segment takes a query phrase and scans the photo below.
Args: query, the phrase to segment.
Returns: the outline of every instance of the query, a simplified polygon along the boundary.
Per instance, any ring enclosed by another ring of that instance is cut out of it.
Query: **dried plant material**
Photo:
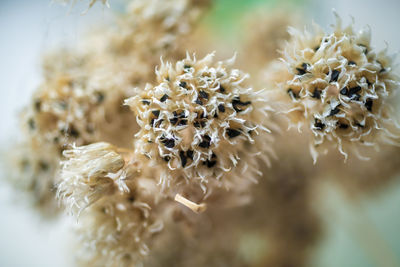
[[[263,91],[257,91],[245,84],[248,75],[237,69],[230,68],[234,59],[218,62],[213,61],[213,54],[209,54],[205,58],[198,60],[187,55],[186,59],[177,62],[175,66],[169,63],[164,63],[156,70],[158,86],[148,84],[144,90],[137,95],[124,101],[135,112],[141,130],[137,133],[135,145],[137,154],[143,154],[151,160],[153,164],[163,168],[164,172],[160,178],[160,183],[163,190],[169,188],[174,191],[181,184],[191,183],[199,184],[205,192],[207,185],[231,180],[230,175],[235,174],[235,167],[241,161],[245,162],[245,168],[248,173],[257,172],[257,163],[252,156],[260,155],[265,159],[270,148],[270,130],[265,127],[269,122],[268,118],[271,111],[268,101],[263,95]],[[256,177],[247,177],[254,180]]]
[[[243,63],[246,66],[257,71],[260,69],[260,66],[264,66],[276,59],[280,56],[279,51],[287,40],[289,42],[290,36],[287,30],[289,26],[294,27],[301,22],[300,15],[288,9],[275,9],[271,11],[259,10],[254,10],[248,14],[244,24],[245,31],[244,32],[245,35],[241,54]]]
[[[151,181],[142,177],[138,177],[131,181],[131,186],[129,192],[116,191],[114,194],[105,196],[89,207],[80,215],[77,227],[77,235],[80,241],[80,250],[78,256],[79,262],[84,266],[135,266],[141,262],[145,256],[149,255],[149,245],[159,232],[163,230],[163,223],[162,218],[155,208],[155,194],[157,192],[152,190]]]
[[[57,197],[62,200],[67,210],[71,213],[79,213],[87,207],[97,201],[102,197],[113,193],[116,189],[112,176],[119,172],[116,178],[121,180],[122,173],[119,171],[124,167],[125,163],[123,158],[112,145],[103,142],[80,147],[73,145],[71,149],[63,151],[63,155],[67,159],[61,162],[62,168],[60,174],[60,182],[57,187]]]
[[[175,199],[174,197],[175,201],[176,201],[187,207],[193,211],[197,213],[200,213],[205,211],[206,210],[206,206],[204,203],[198,204],[195,203],[180,195],[181,194],[176,194]]]
[[[275,136],[287,115],[292,126],[309,128],[314,161],[332,142],[345,157],[351,150],[360,156],[357,148],[385,142],[397,145],[397,126],[390,101],[400,83],[392,71],[393,61],[385,52],[375,53],[370,46],[369,31],[354,32],[352,26],[343,29],[339,18],[333,34],[327,34],[317,27],[314,33],[301,32],[291,28],[289,36],[284,28],[294,22],[292,14],[276,14],[260,19],[247,32],[247,42],[238,68],[233,67],[235,58],[218,62],[212,53],[198,59],[186,50],[202,54],[217,48],[224,57],[229,53],[228,41],[216,36],[210,37],[210,30],[204,24],[197,33],[193,33],[198,21],[211,5],[212,0],[131,0],[123,12],[116,16],[117,23],[86,34],[76,47],[58,50],[45,56],[43,67],[43,80],[21,117],[24,134],[23,146],[13,153],[17,183],[32,193],[34,203],[47,210],[54,205],[56,195],[63,209],[76,218],[77,260],[83,266],[235,266],[308,266],[312,249],[321,236],[321,221],[315,212],[315,177],[331,174],[352,178],[354,183],[362,175],[365,188],[386,184],[379,175],[391,176],[396,172],[395,161],[377,156],[374,162],[388,169],[377,174],[352,159],[347,169],[333,158],[321,159],[315,167],[310,157],[303,157],[309,142],[295,131],[286,132],[281,136]],[[276,58],[276,51],[284,40],[290,41],[284,46],[284,62],[269,61]],[[278,159],[269,168],[271,155],[275,157],[272,146],[276,148]],[[89,0],[89,8],[97,2],[108,4],[106,0]],[[251,78],[243,69],[249,69],[257,76]],[[386,157],[394,156],[398,150],[392,150]],[[261,71],[264,75],[261,84],[258,76]],[[251,186],[263,177],[255,189]],[[73,4],[77,1],[64,1]]]
[[[79,254],[79,260],[88,264],[111,266],[124,266],[139,263],[142,258],[148,254],[149,249],[146,243],[152,236],[163,229],[162,217],[158,217],[154,205],[160,199],[157,188],[152,180],[145,177],[142,171],[143,166],[134,160],[129,150],[117,148],[107,143],[101,142],[79,147],[75,146],[63,152],[66,159],[62,163],[57,191],[57,197],[61,200],[68,211],[79,218],[77,229],[77,233],[83,245]]]
[[[356,34],[352,25],[342,29],[340,18],[335,14],[338,18],[333,34],[326,34],[316,25],[314,33],[300,32],[291,28],[292,41],[286,45],[284,52],[284,62],[287,66],[289,79],[280,84],[279,88],[286,96],[284,101],[290,103],[289,111],[291,124],[300,127],[303,123],[315,134],[309,149],[315,162],[319,153],[327,150],[326,143],[333,143],[347,160],[348,152],[353,152],[360,158],[367,158],[359,153],[359,147],[376,147],[379,143],[398,144],[395,140],[399,137],[398,126],[394,121],[394,116],[390,102],[399,85],[399,79],[392,71],[393,57],[388,55],[386,49],[376,54],[370,45],[370,31],[368,27]]]
[[[118,25],[118,34],[113,33],[110,48],[117,53],[134,53],[143,60],[157,64],[161,54],[165,58],[175,58],[174,55],[181,55],[182,49],[179,48],[185,45],[185,39],[192,30],[198,20],[208,9],[212,1],[206,0],[134,0],[128,5],[126,14],[121,16]]]

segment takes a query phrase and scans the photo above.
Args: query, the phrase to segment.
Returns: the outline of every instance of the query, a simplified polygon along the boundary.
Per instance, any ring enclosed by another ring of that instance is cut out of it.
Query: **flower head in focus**
[[[253,157],[258,153],[269,149],[269,131],[265,126],[269,121],[270,107],[262,92],[247,86],[245,81],[249,76],[238,69],[231,68],[234,59],[217,62],[213,60],[214,54],[210,54],[200,60],[189,56],[173,65],[169,63],[163,63],[156,71],[158,85],[154,86],[149,83],[143,91],[125,101],[135,113],[141,129],[136,136],[135,147],[137,152],[144,155],[163,170],[160,181],[163,189],[175,185],[189,183],[197,183],[205,190],[207,186],[215,182],[223,184],[231,179],[226,174],[234,173],[235,166],[242,161],[249,163],[243,165],[243,169],[254,168],[257,164]]]

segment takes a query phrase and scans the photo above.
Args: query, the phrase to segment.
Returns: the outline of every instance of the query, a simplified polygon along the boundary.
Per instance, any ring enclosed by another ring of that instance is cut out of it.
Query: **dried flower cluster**
[[[361,158],[363,157],[357,148],[361,146],[376,146],[379,142],[394,143],[393,139],[399,137],[398,127],[394,122],[390,101],[399,85],[398,79],[392,71],[393,57],[387,55],[386,50],[375,53],[370,43],[370,31],[368,27],[358,33],[354,32],[352,25],[342,29],[340,18],[336,15],[338,19],[333,33],[327,34],[315,25],[315,33],[301,32],[291,28],[292,41],[285,46],[284,53],[284,61],[287,66],[288,76],[285,81],[281,83],[280,90],[284,91],[291,100],[292,104],[289,109],[291,124],[305,124],[313,131],[314,138],[310,150],[315,162],[317,158],[318,152],[326,148],[325,143],[332,142],[347,159],[349,150],[355,153]]]
[[[271,109],[262,91],[257,92],[243,84],[248,76],[239,70],[230,68],[233,60],[222,62],[213,62],[213,54],[209,54],[205,58],[198,60],[187,55],[186,59],[177,62],[175,66],[169,63],[163,63],[157,71],[157,86],[147,85],[143,92],[125,101],[136,114],[141,130],[136,134],[137,140],[135,144],[136,151],[144,155],[152,160],[152,164],[166,170],[159,179],[163,189],[167,187],[175,187],[181,184],[192,183],[197,183],[206,190],[207,185],[215,186],[216,183],[226,184],[233,180],[236,165],[243,160],[250,178],[252,174],[257,174],[257,169],[255,157],[258,152],[263,155],[271,149],[270,144],[261,141],[268,140],[265,134],[270,132],[265,126],[268,120]]]
[[[59,50],[47,55],[43,63],[44,79],[21,117],[25,141],[15,149],[13,156],[18,184],[32,192],[35,202],[46,210],[58,200],[64,210],[77,218],[78,262],[83,266],[136,266],[143,263],[152,266],[285,266],[290,265],[307,266],[310,250],[319,239],[322,223],[313,208],[314,193],[318,185],[313,178],[344,170],[334,157],[313,166],[311,160],[303,155],[308,142],[293,132],[281,132],[283,117],[299,128],[303,126],[311,132],[311,153],[315,164],[319,152],[327,150],[332,143],[347,158],[350,150],[363,159],[357,148],[381,143],[398,144],[398,128],[391,100],[399,85],[399,79],[393,72],[393,59],[384,51],[375,53],[370,44],[370,34],[368,28],[356,34],[352,25],[343,29],[339,17],[333,33],[327,34],[316,26],[313,33],[303,32],[290,28],[290,37],[283,29],[294,22],[283,15],[264,21],[263,27],[246,35],[239,67],[235,67],[235,57],[227,60],[217,60],[204,41],[205,36],[195,36],[194,29],[213,1],[187,0],[131,0],[126,7],[126,12],[117,16],[115,24],[89,35],[75,49]],[[207,54],[199,59],[190,51],[200,43]],[[283,50],[283,61],[275,61],[277,48]],[[391,175],[398,169],[391,165],[386,174]],[[249,242],[259,254],[249,253]],[[244,71],[247,67],[256,74],[252,77]],[[364,165],[352,160],[351,168]],[[256,190],[250,186],[260,181]],[[98,1],[90,0],[89,8]],[[354,176],[364,176],[356,171]]]

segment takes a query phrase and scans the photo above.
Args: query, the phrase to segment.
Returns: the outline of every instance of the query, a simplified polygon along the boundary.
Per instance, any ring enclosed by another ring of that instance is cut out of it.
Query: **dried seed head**
[[[57,196],[64,204],[70,213],[79,213],[84,209],[106,195],[111,194],[117,189],[116,184],[112,177],[119,172],[115,177],[117,179],[121,178],[122,172],[125,162],[121,154],[117,152],[115,147],[107,143],[102,142],[80,147],[72,145],[72,149],[66,150],[62,153],[66,159],[61,162],[62,168],[60,172],[60,181],[57,188]]]
[[[115,191],[114,193],[105,196],[89,207],[81,214],[77,227],[77,235],[80,240],[80,250],[78,256],[78,260],[86,266],[137,266],[149,252],[149,248],[156,234],[163,230],[162,214],[158,213],[155,201],[158,191],[153,181],[138,175],[130,184],[129,192]]]
[[[246,86],[244,81],[249,76],[237,69],[231,69],[233,59],[222,62],[214,62],[212,53],[200,60],[187,56],[184,60],[178,61],[175,66],[169,63],[162,62],[160,68],[156,70],[158,85],[154,86],[148,84],[145,89],[136,96],[125,101],[137,115],[137,120],[141,128],[136,137],[135,145],[137,153],[143,154],[150,158],[153,164],[161,167],[163,171],[160,182],[164,188],[184,182],[197,183],[205,190],[206,185],[214,181],[223,182],[230,179],[221,177],[228,173],[232,175],[235,166],[242,161],[247,162],[254,161],[246,165],[253,165],[255,161],[251,154],[268,149],[268,145],[262,142],[269,142],[268,131],[264,126],[268,119],[269,107],[266,99],[261,95],[263,91],[256,91]]]
[[[354,32],[352,25],[342,29],[341,20],[335,13],[337,20],[333,34],[326,34],[317,25],[314,33],[302,32],[291,29],[292,41],[288,43],[284,51],[284,62],[287,66],[287,73],[281,75],[286,80],[280,86],[281,93],[285,95],[285,101],[289,103],[290,123],[299,127],[304,124],[310,127],[314,137],[310,149],[315,163],[319,151],[324,148],[324,144],[333,143],[346,158],[350,150],[363,159],[356,147],[363,146],[375,146],[378,141],[392,143],[395,136],[392,131],[397,131],[397,127],[393,122],[394,117],[390,113],[391,108],[389,102],[399,85],[398,78],[392,72],[392,57],[387,55],[386,50],[376,54],[370,44],[370,29],[366,28],[358,33]]]

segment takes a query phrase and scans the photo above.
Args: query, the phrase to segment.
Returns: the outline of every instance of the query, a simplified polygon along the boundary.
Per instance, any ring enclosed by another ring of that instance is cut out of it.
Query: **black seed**
[[[39,112],[40,112],[41,108],[41,101],[38,99],[34,101],[34,106],[36,111]]]
[[[251,104],[251,101],[241,102],[239,97],[237,96],[235,97],[234,97],[232,101],[232,105],[235,111],[237,112],[244,111],[238,107],[241,106],[246,106]]]
[[[188,125],[187,124],[187,120],[180,120],[178,124],[178,126]]]
[[[342,129],[347,129],[349,126],[346,124],[339,123],[339,128]]]
[[[197,121],[196,120],[193,124],[195,128],[200,128],[200,123]]]
[[[345,87],[340,90],[340,94],[345,95],[349,94],[348,93],[348,91],[347,87]]]
[[[46,162],[41,160],[40,162],[39,160],[39,167],[41,171],[47,171],[49,168],[49,164]]]
[[[223,104],[219,104],[218,106],[218,110],[221,112],[225,112],[225,108]]]
[[[314,48],[314,50],[315,52],[319,50],[320,46],[318,46]]]
[[[175,118],[170,119],[170,122],[172,125],[176,125],[178,121],[178,118],[174,117]]]
[[[337,70],[333,70],[331,74],[330,84],[332,82],[337,82],[340,72]]]
[[[193,159],[193,152],[194,154],[193,150],[188,150],[186,153],[187,157],[191,159],[192,161]]]
[[[165,94],[160,98],[160,102],[164,102],[170,97],[166,94]]]
[[[36,125],[34,120],[35,119],[31,118],[28,120],[28,124],[31,130],[35,129]]]
[[[221,85],[220,85],[219,90],[222,94],[223,93],[225,92],[225,88]]]
[[[242,133],[240,131],[235,129],[230,128],[229,127],[226,131],[229,137],[229,138],[233,138],[238,136]]]
[[[161,110],[152,110],[152,114],[157,118],[159,117],[160,111]]]
[[[378,72],[381,73],[382,73],[386,71],[386,70],[387,69],[383,68]]]
[[[298,76],[299,75],[303,75],[307,72],[305,70],[300,68],[296,68]]]
[[[211,161],[207,160],[206,163],[207,167],[210,168],[214,167],[216,165],[217,161],[213,160]]]
[[[179,83],[179,86],[185,88],[186,88],[187,84],[185,81],[183,81]]]
[[[199,91],[199,94],[201,98],[208,99],[209,95],[207,92],[203,91]]]
[[[310,65],[306,63],[302,63],[301,67],[300,68],[296,68],[296,69],[298,73],[296,74],[300,75],[304,75],[306,73],[309,66]]]
[[[163,160],[167,162],[171,159],[169,156],[165,156],[164,158],[163,156]]]
[[[105,98],[105,95],[101,92],[96,92],[96,100],[98,104],[99,104],[103,102]]]
[[[150,101],[148,100],[143,99],[142,102],[144,105],[150,105]]]
[[[190,69],[192,67],[189,65],[184,65],[184,69]]]
[[[361,89],[361,87],[359,86],[355,86],[357,87],[350,88],[349,91],[348,95],[351,97],[355,94],[359,92]]]
[[[208,135],[204,135],[206,136],[203,136],[203,138],[202,142],[199,143],[199,146],[203,148],[209,148],[211,143],[211,139]]]
[[[313,98],[320,99],[321,97],[321,90],[320,90],[316,88],[315,88],[312,96]]]
[[[315,119],[314,127],[318,130],[322,130],[324,129],[326,125],[319,120],[320,119]]]
[[[187,156],[186,156],[184,151],[180,151],[179,154],[181,161],[182,168],[183,166],[184,168],[187,162]]]
[[[75,129],[73,125],[71,125],[68,129],[68,134],[73,137],[76,138],[80,137],[79,136],[79,132]]]
[[[153,119],[155,118],[151,119],[150,124],[152,126],[154,126],[154,123],[155,119]]]
[[[218,118],[218,115],[216,111],[213,116],[214,118]]]
[[[367,78],[366,81],[369,88],[372,84]]]
[[[287,92],[292,99],[298,99],[299,96],[294,92],[292,88],[289,88],[287,91]]]
[[[365,108],[366,106],[367,110],[371,112],[372,110],[373,100],[370,98],[368,98],[365,103]]]
[[[200,125],[203,129],[206,125],[206,122],[204,121],[200,121]]]
[[[358,65],[353,61],[348,61],[348,65],[353,66],[354,65]]]
[[[166,138],[162,138],[161,142],[168,148],[173,148],[175,145],[175,140],[173,138],[169,139]]]
[[[128,201],[132,203],[135,201],[135,198],[132,194],[130,197],[129,195]]]
[[[327,116],[333,116],[339,113],[340,111],[338,107],[339,107],[339,105],[337,106],[332,110],[331,110],[329,115]]]
[[[199,105],[203,105],[203,103],[198,97],[195,101],[195,103]]]

